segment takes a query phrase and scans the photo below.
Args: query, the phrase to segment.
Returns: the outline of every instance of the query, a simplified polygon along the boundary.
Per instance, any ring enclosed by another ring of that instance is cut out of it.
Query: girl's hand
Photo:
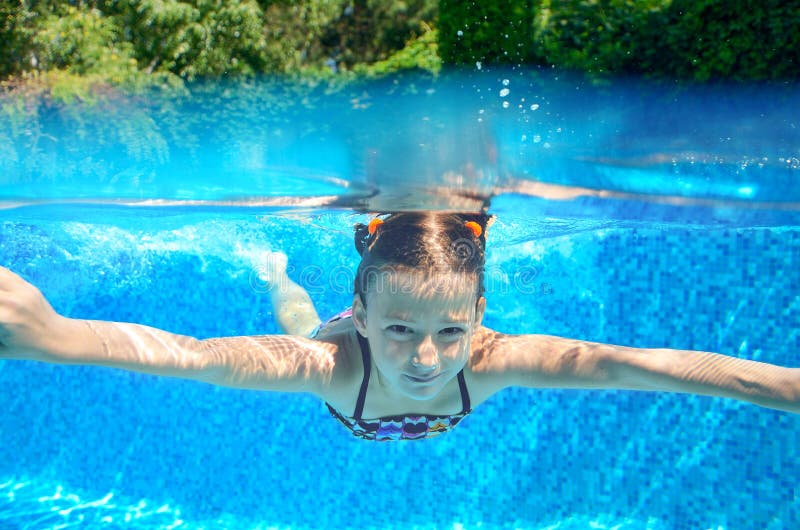
[[[35,359],[54,350],[58,345],[68,327],[69,320],[56,312],[37,288],[6,268],[0,266],[0,358]]]

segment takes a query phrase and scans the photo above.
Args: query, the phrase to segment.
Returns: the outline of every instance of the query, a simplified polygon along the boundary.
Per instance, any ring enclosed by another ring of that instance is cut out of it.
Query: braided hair
[[[391,214],[382,218],[382,222],[371,235],[368,226],[360,223],[355,226],[354,246],[361,256],[354,283],[354,294],[361,297],[362,303],[366,304],[366,296],[375,275],[370,273],[388,267],[404,270],[426,270],[448,273],[464,273],[475,276],[478,298],[483,295],[484,288],[483,284],[486,230],[494,217],[484,214],[457,214],[437,212],[404,212]],[[481,227],[479,236],[468,225],[470,221]]]

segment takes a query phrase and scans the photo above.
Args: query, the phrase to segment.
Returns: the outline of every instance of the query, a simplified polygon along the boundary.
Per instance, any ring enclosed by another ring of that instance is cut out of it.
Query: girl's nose
[[[426,336],[420,343],[417,348],[416,353],[412,362],[415,367],[425,370],[435,370],[439,364],[439,357],[432,339],[430,336]]]

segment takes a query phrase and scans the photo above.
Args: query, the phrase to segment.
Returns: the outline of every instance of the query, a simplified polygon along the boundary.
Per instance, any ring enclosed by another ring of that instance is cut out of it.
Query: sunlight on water
[[[114,493],[108,493],[101,498],[83,499],[78,495],[65,490],[62,485],[37,485],[34,480],[18,482],[13,479],[0,484],[0,528],[31,529],[46,528],[50,529],[103,527],[108,528],[128,528],[132,527],[169,529],[183,527],[184,523],[180,517],[180,512],[165,505],[156,506],[143,499],[133,505],[114,501]]]
[[[315,528],[326,528],[325,521],[320,521],[318,526],[275,525],[263,522],[246,521],[229,516],[223,516],[211,521],[187,521],[181,515],[181,510],[168,505],[143,499],[129,504],[108,493],[98,498],[82,498],[61,485],[37,485],[35,479],[21,482],[11,479],[0,484],[0,529],[30,530],[39,529],[58,530],[70,528],[98,528],[210,530],[226,529],[247,530],[311,530]],[[535,527],[511,523],[502,527],[520,530],[667,530],[667,526],[654,518],[643,520],[632,518],[623,518],[602,514],[590,515],[575,515],[553,523]],[[452,530],[492,530],[500,527],[479,523],[472,524],[456,522],[448,527]],[[444,527],[439,524],[409,526],[409,530],[440,530]],[[382,526],[360,526],[363,530]],[[725,530],[722,525],[708,530]]]

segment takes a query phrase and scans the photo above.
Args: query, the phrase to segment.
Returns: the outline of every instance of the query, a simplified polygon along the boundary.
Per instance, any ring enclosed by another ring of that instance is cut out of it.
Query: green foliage
[[[24,35],[22,28],[24,21],[20,20],[21,16],[20,8],[9,2],[0,4],[0,78],[4,78],[19,73],[22,69],[23,54],[26,46]]]
[[[368,64],[387,59],[396,52],[405,48],[407,44],[428,32],[437,12],[437,2],[432,0],[407,0],[403,1],[383,0],[368,0],[353,3],[353,9],[351,14],[340,19],[340,24],[334,28],[337,41],[335,51],[339,57],[339,61],[350,67],[356,64]]]
[[[172,0],[109,0],[98,3],[101,10],[114,20],[123,31],[127,42],[132,43],[134,56],[143,65],[147,72],[168,72],[184,79],[225,75],[251,75],[263,71],[268,66],[265,54],[266,41],[262,29],[263,13],[259,4],[254,0],[195,0],[191,2]]]
[[[445,62],[456,64],[492,63],[552,65],[602,76],[613,73],[638,73],[653,77],[704,81],[714,79],[761,80],[800,78],[800,0],[539,0],[535,3],[516,0],[501,6],[486,0],[478,0],[466,6],[452,0],[442,0],[439,25],[440,51]]]
[[[660,50],[653,49],[643,56],[644,67],[655,72],[670,72],[678,78],[691,78],[702,81],[723,78],[742,80],[796,79],[800,76],[800,0],[741,0],[728,2],[707,0],[701,1],[674,0],[669,7],[653,14],[650,20],[650,31],[660,32],[660,36],[654,43]]]
[[[626,72],[643,73],[655,77],[702,80],[714,79],[760,79],[797,78],[800,71],[799,51],[800,47],[800,6],[798,2],[743,0],[731,2],[716,0],[566,0],[543,5],[536,19],[535,40],[542,51],[547,63],[595,73]]]
[[[510,0],[506,2],[496,2],[484,0],[477,0],[466,3],[455,0],[441,0],[439,20],[439,48],[443,61],[448,64],[465,65],[474,65],[478,62],[488,64],[521,64],[529,62],[533,54],[531,38],[531,30],[535,7],[533,0]]]
[[[460,65],[490,64],[554,66],[602,75],[633,73],[669,79],[796,79],[800,70],[800,0],[511,0],[501,3],[492,1],[416,0],[20,0],[0,2],[0,80],[18,89],[21,80],[49,87],[44,93],[55,99],[89,101],[112,86],[140,92],[150,86],[179,87],[186,81],[255,76],[275,73],[297,75],[304,81],[346,83],[360,76],[378,77],[406,70],[440,71],[442,63]]]
[[[437,30],[428,27],[425,33],[409,41],[404,48],[396,52],[386,59],[372,64],[363,66],[357,65],[354,72],[370,77],[382,77],[400,71],[421,69],[434,74],[438,74],[442,67],[442,63],[438,53],[438,45]]]
[[[132,82],[138,71],[132,44],[119,40],[119,30],[113,22],[94,9],[82,10],[69,6],[58,14],[36,17],[34,24],[34,33],[31,39],[31,53],[38,70],[47,71],[66,70],[73,74],[86,77],[101,76],[114,84],[126,84]]]
[[[534,40],[544,63],[597,74],[639,71],[641,66],[636,63],[641,59],[640,52],[644,43],[652,45],[649,33],[651,26],[650,17],[671,5],[671,0],[561,0],[563,1],[543,1],[534,23]]]
[[[336,70],[345,71],[366,67],[377,62],[386,60],[395,53],[404,49],[406,45],[428,33],[432,22],[436,16],[436,0],[410,0],[401,2],[390,0],[307,0],[302,2],[275,2],[266,9],[266,17],[269,22],[265,27],[271,55],[284,72]]]
[[[63,99],[89,99],[95,86],[111,85],[138,91],[151,85],[176,86],[183,82],[206,78],[254,76],[266,73],[291,73],[325,80],[338,71],[344,79],[352,79],[352,70],[369,71],[372,76],[392,73],[398,69],[421,68],[434,72],[439,68],[434,31],[430,24],[436,18],[437,0],[301,0],[91,0],[79,1],[55,0],[23,1],[0,4],[0,78],[18,76],[54,86],[51,95]]]
[[[285,73],[296,72],[306,69],[323,71],[324,62],[331,52],[323,38],[343,14],[348,3],[344,0],[331,0],[326,2],[275,2],[265,10],[265,20],[268,21],[264,28],[267,41],[267,54],[273,71]]]

